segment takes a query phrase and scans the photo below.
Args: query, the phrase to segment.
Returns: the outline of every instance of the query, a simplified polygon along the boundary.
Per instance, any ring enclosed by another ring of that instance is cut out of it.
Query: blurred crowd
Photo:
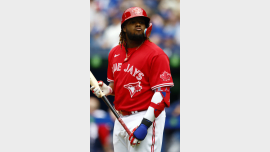
[[[110,110],[106,111],[102,109],[100,109],[100,101],[95,97],[90,97],[90,152],[113,152],[113,146],[112,135],[113,131],[114,121],[116,118],[112,113]]]
[[[153,24],[153,28],[151,33],[150,40],[156,44],[163,49],[166,54],[170,57],[173,55],[180,55],[180,0],[90,0],[90,45],[91,55],[95,54],[99,54],[102,58],[107,58],[109,52],[114,46],[118,45],[119,41],[119,35],[121,31],[121,18],[123,13],[127,8],[137,6],[142,8],[146,11],[151,23]]]

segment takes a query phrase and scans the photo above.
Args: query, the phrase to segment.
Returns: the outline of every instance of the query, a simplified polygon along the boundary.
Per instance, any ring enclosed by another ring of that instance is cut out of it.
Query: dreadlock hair
[[[120,38],[119,43],[120,47],[121,45],[121,50],[123,45],[125,47],[125,51],[128,52],[127,47],[127,41],[126,34],[123,30],[122,27],[124,26],[121,26],[121,31],[119,35]],[[142,41],[149,40],[150,42],[150,39],[148,38],[146,38]]]
[[[125,48],[126,54],[128,52],[127,49],[127,42],[126,44],[127,41],[125,33],[121,27],[121,33],[120,31],[119,38],[120,36],[119,45],[121,46],[121,50],[123,45]]]

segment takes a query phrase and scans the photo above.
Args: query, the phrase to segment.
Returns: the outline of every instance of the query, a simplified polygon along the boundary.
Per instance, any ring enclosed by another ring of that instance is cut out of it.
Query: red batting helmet
[[[146,27],[150,26],[149,25],[150,18],[146,16],[148,15],[147,14],[145,10],[139,7],[131,7],[124,11],[124,12],[122,16],[121,24],[121,28],[123,24],[126,20],[136,17],[144,17],[146,20]]]

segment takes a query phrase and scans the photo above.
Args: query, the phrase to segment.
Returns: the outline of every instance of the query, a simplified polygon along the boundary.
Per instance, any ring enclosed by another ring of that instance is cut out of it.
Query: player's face
[[[124,29],[124,30],[127,34],[127,35],[130,40],[142,40],[144,37],[144,31],[146,27],[145,24],[145,19],[142,17],[136,17],[128,20]]]

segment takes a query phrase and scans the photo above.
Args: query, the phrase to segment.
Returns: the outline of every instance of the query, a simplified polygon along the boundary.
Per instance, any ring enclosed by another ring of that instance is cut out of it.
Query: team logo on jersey
[[[139,81],[135,83],[131,83],[124,85],[124,88],[128,89],[130,93],[131,97],[132,98],[135,93],[141,91],[142,87],[141,85],[140,87],[141,82]]]
[[[132,11],[137,15],[143,14],[141,13],[143,12],[141,8],[136,7],[136,9],[135,7]]]
[[[169,81],[171,77],[171,74],[165,71],[160,75],[161,80],[162,78],[163,80],[164,81]]]

